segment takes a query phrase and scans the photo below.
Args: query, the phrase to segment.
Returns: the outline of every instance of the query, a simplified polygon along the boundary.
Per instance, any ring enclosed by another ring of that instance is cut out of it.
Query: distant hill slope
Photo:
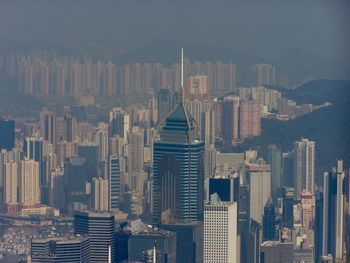
[[[266,149],[269,144],[278,144],[284,152],[293,149],[293,142],[303,137],[316,141],[316,171],[318,184],[323,182],[321,180],[323,171],[328,170],[334,163],[335,159],[343,159],[347,168],[350,164],[350,153],[349,149],[350,143],[350,81],[341,81],[317,80],[305,84],[293,90],[286,90],[284,94],[300,103],[309,103],[322,104],[327,101],[332,103],[331,106],[323,108],[304,116],[286,122],[282,121],[262,119],[262,135],[258,137],[248,140],[237,148],[237,150],[243,150],[251,148],[256,148],[266,158]]]

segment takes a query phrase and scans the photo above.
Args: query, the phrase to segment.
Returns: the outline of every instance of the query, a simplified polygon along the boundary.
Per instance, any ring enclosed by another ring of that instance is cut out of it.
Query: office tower
[[[44,161],[45,151],[45,144],[43,138],[27,137],[24,142],[23,149],[24,154],[27,159],[33,160],[39,163],[39,168],[40,184],[41,192],[43,193],[45,188],[47,187],[47,176],[45,173],[44,165],[45,165]],[[44,197],[44,195],[41,196]]]
[[[283,176],[282,185],[284,186],[293,187],[295,190],[294,185],[294,151],[286,153],[284,153],[282,154],[283,158]]]
[[[148,257],[144,258],[147,254],[147,251],[155,248],[156,256],[156,262],[164,263],[176,263],[176,234],[172,232],[166,231],[159,229],[149,229],[149,228],[143,231],[134,233],[129,236],[128,242],[129,248],[128,247],[129,262],[155,262],[155,261],[143,261],[146,259],[151,259]]]
[[[77,140],[77,122],[76,118],[68,114],[66,114],[64,118],[66,129],[66,138],[68,142],[76,142]]]
[[[212,195],[216,193],[222,202],[238,202],[239,198],[239,193],[240,179],[238,174],[237,174],[233,177],[219,177],[209,178],[209,200]]]
[[[1,133],[0,140],[0,149],[5,149],[8,151],[12,150],[13,147],[14,149],[15,143],[15,122],[12,120],[5,118],[0,118],[0,135]]]
[[[133,127],[133,131],[129,135],[129,149],[128,147],[129,153],[128,152],[129,162],[129,172],[130,174],[134,173],[138,173],[142,171],[143,171],[144,157],[144,137],[143,130],[139,128]]]
[[[260,253],[261,239],[262,241],[261,233],[262,229],[261,228],[261,224],[251,219],[248,231],[247,240],[246,260],[242,262],[245,262],[260,263],[260,257],[261,257]]]
[[[87,175],[87,180],[91,183],[92,179],[98,175],[98,146],[94,144],[88,143],[84,143],[86,144],[82,144],[78,145],[78,156],[85,159],[86,163]]]
[[[279,241],[265,241],[261,246],[261,252],[260,263],[294,263],[294,248],[293,243],[283,243]]]
[[[93,178],[92,183],[92,192],[91,190],[92,197],[92,208],[97,211],[108,211],[109,209],[109,202],[108,204],[109,198],[109,181],[105,179],[99,178]]]
[[[280,195],[281,195],[282,185],[282,153],[280,148],[275,145],[270,145],[268,149],[268,160],[267,160],[271,167],[271,180],[272,178],[271,185],[271,190],[273,199],[275,202]]]
[[[294,228],[294,215],[293,210],[295,194],[294,188],[288,187],[284,187],[282,190],[282,200],[283,204],[282,213],[282,225],[287,228],[292,229]]]
[[[48,196],[48,203],[50,207],[56,208],[62,210],[64,210],[65,206],[65,202],[64,193],[65,195],[64,188],[64,170],[60,167],[50,171],[49,174]]]
[[[213,201],[209,204],[205,205],[204,214],[204,263],[215,262],[222,262],[233,263],[237,262],[237,202],[227,202]]]
[[[172,110],[160,125],[160,139],[154,142],[154,149],[153,158],[154,164],[153,187],[153,221],[156,223],[161,221],[162,216],[167,216],[176,220],[183,221],[196,221],[201,219],[203,215],[204,185],[204,142],[198,140],[198,135],[196,131],[196,125],[194,120],[187,110],[181,99],[176,108]]]
[[[127,136],[130,129],[130,117],[128,113],[121,108],[117,107],[119,108],[113,108],[109,115],[109,122],[110,132],[109,130],[110,136],[117,135],[121,136],[120,137],[124,138],[124,141],[127,142]]]
[[[323,196],[323,192],[319,191],[318,190],[315,194],[315,213],[314,234],[314,257],[314,262],[320,262],[321,256],[323,255],[322,251],[323,241],[323,208],[324,204]]]
[[[86,192],[87,173],[86,162],[84,158],[75,157],[71,157],[66,159],[64,163],[64,181],[65,197],[65,201],[67,206],[71,204],[76,203],[88,204],[88,196]]]
[[[32,263],[45,263],[52,262],[57,263],[61,262],[80,263],[90,263],[89,238],[85,237],[73,236],[75,237],[58,237],[38,239],[31,239],[31,252],[30,254]]]
[[[98,154],[99,160],[107,160],[109,151],[108,148],[109,144],[108,137],[108,132],[102,129],[98,129],[96,132],[95,139],[95,143],[98,147]]]
[[[302,221],[302,225],[304,229],[308,229],[309,230],[311,229],[314,222],[315,208],[315,201],[314,194],[310,192],[306,191],[303,191],[300,196],[301,198]]]
[[[214,131],[216,138],[221,137],[222,135],[222,119],[223,105],[223,101],[219,100],[216,98],[214,98],[212,107],[214,116],[214,127],[215,131]]]
[[[25,206],[30,206],[40,204],[40,194],[39,171],[39,163],[33,160],[27,160],[20,161],[19,166],[19,175],[18,179],[19,195],[19,202]]]
[[[253,71],[255,78],[256,82],[256,86],[258,87],[266,85],[275,85],[275,81],[276,69],[272,65],[266,64],[256,64],[254,65],[253,66]]]
[[[260,111],[260,105],[258,102],[254,101],[242,101],[240,102],[239,111],[239,139],[242,140],[246,139],[250,137],[259,136],[261,132]]]
[[[110,208],[109,209],[110,211],[117,210],[119,209],[120,191],[120,174],[119,159],[117,155],[110,155],[109,158],[109,162],[108,167],[109,167],[108,171],[109,175],[109,204]]]
[[[203,263],[203,222],[199,221],[193,222],[184,223],[164,224],[160,225],[161,229],[167,230],[176,233],[176,263]]]
[[[315,142],[307,139],[302,139],[294,143],[294,182],[296,193],[296,197],[299,198],[302,191],[305,190],[310,191],[312,194],[314,190],[315,166]]]
[[[90,262],[93,263],[107,262],[108,258],[109,248],[111,249],[111,253],[112,263],[115,262],[115,252],[114,231],[115,225],[114,221],[115,219],[113,214],[106,212],[79,211],[74,212],[74,233],[84,236],[88,236],[90,240]]]
[[[199,75],[195,76],[188,76],[186,80],[186,86],[184,92],[184,96],[185,100],[200,100],[198,101],[204,100],[209,98],[209,89],[208,76],[202,75]]]
[[[272,240],[276,240],[276,228],[275,211],[273,203],[271,198],[269,198],[264,208],[263,222],[262,226],[263,230],[262,239],[263,241]]]
[[[118,229],[115,233],[115,245],[116,253],[115,251],[116,257],[116,261],[117,263],[122,262],[127,262],[128,258],[128,240],[130,235],[129,231],[125,231],[124,229]]]
[[[324,204],[323,211],[323,255],[332,255],[334,260],[337,262],[343,258],[345,249],[343,246],[344,242],[344,193],[343,188],[344,176],[344,172],[342,166],[342,161],[337,161],[337,166],[332,170],[334,171],[324,173],[324,193],[323,200]]]
[[[56,117],[54,113],[50,111],[46,108],[44,108],[40,113],[40,121],[41,135],[44,139],[45,140],[49,142],[47,143],[55,144],[56,134],[55,136],[56,128]]]
[[[222,134],[225,148],[230,148],[231,146],[236,144],[239,138],[239,108],[240,102],[239,97],[229,96],[230,97],[226,97],[223,103],[222,114]]]
[[[262,222],[262,216],[265,205],[267,201],[271,196],[271,180],[270,165],[262,164],[246,164],[246,171],[249,184],[249,196],[250,218],[260,223]]]
[[[17,205],[19,201],[18,198],[18,164],[15,162],[7,162],[5,163],[4,164],[4,170],[3,177],[2,177],[4,181],[3,184],[4,184],[3,188],[4,192],[4,204],[7,205],[7,209],[5,210],[9,211],[9,206]]]
[[[200,136],[201,140],[205,142],[205,148],[207,151],[210,147],[210,146],[215,144],[215,126],[214,128],[215,122],[215,118],[214,113],[211,109],[207,109],[200,113]]]

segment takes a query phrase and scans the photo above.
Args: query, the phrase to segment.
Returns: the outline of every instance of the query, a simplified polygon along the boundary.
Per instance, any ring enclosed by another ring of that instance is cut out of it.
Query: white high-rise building
[[[99,178],[93,178],[92,185],[92,198],[93,206],[94,210],[99,211],[108,211],[109,209],[109,181],[105,179]]]
[[[300,141],[296,141],[294,144],[294,181],[296,193],[296,197],[299,198],[303,190],[306,190],[312,193],[314,192],[315,165],[315,142],[307,139],[301,139]]]
[[[16,162],[7,162],[9,163],[5,163],[4,182],[4,200],[5,204],[14,204],[18,203],[18,197],[17,193],[18,183],[18,175],[17,170],[18,166]]]
[[[39,175],[39,162],[32,160],[24,160],[20,162],[19,171],[19,199],[20,203],[26,206],[37,205],[35,204],[40,204],[40,198]]]
[[[229,202],[213,201],[209,204],[205,205],[204,216],[204,263],[237,263],[237,202]]]
[[[98,129],[96,132],[95,139],[96,146],[97,144],[99,148],[99,156],[100,160],[103,160],[107,161],[108,159],[108,155],[109,151],[108,149],[109,143],[108,136],[108,132],[102,129]]]

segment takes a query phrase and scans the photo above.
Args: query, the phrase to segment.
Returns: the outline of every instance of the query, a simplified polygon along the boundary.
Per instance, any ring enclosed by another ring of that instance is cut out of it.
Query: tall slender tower
[[[154,143],[154,151],[153,156],[154,164],[153,187],[153,195],[152,210],[154,223],[164,222],[171,220],[186,222],[201,220],[203,216],[204,184],[204,142],[200,141],[195,121],[186,108],[183,101],[183,52],[182,50],[181,77],[181,85],[178,105],[159,123],[159,133],[160,137]]]
[[[323,255],[331,254],[336,262],[343,262],[341,261],[337,261],[342,259],[344,250],[343,246],[344,242],[344,193],[343,188],[344,174],[342,165],[342,161],[337,161],[337,167],[330,172],[324,174],[324,179],[323,220]]]

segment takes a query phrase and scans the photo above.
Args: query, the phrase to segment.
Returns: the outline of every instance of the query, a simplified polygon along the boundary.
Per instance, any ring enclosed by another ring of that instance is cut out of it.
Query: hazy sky
[[[340,59],[344,60],[349,53],[350,41],[349,32],[350,10],[348,1],[342,0],[316,0],[242,1],[220,1],[215,0],[207,1],[164,1],[128,0],[123,1],[103,0],[96,1],[43,0],[10,1],[0,0],[0,47],[3,40],[24,44],[34,42],[43,42],[61,45],[72,45],[76,46],[94,43],[99,43],[113,47],[126,49],[143,45],[157,39],[181,40],[187,43],[218,46],[265,57],[277,57],[294,48],[298,48],[313,52],[322,57]]]

